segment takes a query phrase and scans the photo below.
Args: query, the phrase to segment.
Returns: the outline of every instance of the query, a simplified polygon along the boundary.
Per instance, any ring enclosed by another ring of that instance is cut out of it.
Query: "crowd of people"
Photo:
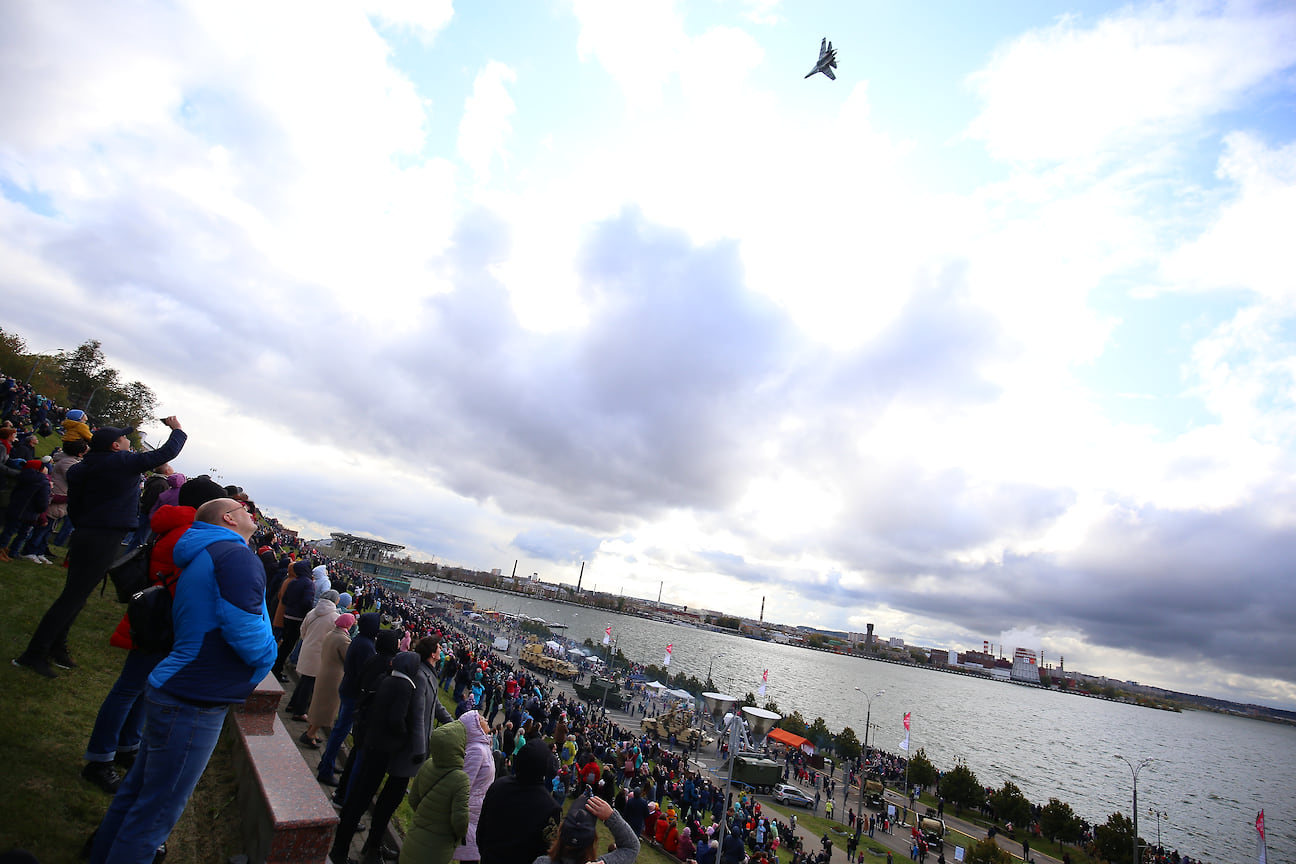
[[[123,651],[120,674],[103,699],[88,737],[80,776],[113,797],[84,850],[92,863],[156,861],[207,765],[230,706],[240,704],[270,673],[292,688],[286,710],[305,749],[319,752],[315,778],[330,791],[340,817],[329,859],[347,863],[364,814],[370,813],[360,859],[366,864],[397,858],[383,843],[388,823],[403,799],[415,813],[398,856],[402,864],[576,862],[631,864],[643,843],[694,864],[770,864],[782,847],[796,864],[828,864],[833,846],[826,834],[819,850],[803,849],[795,827],[763,813],[755,796],[726,794],[669,743],[621,727],[596,707],[572,698],[492,648],[492,632],[389,590],[377,578],[302,541],[261,512],[243,489],[172,469],[188,440],[177,417],[164,419],[170,436],[155,450],[135,450],[129,428],[97,426],[81,411],[59,407],[10,377],[0,382],[0,442],[5,450],[0,564],[18,557],[42,566],[55,562],[50,547],[66,547],[65,584],[12,664],[49,679],[77,669],[67,639],[92,591],[125,548],[147,544],[149,578],[170,596],[172,633],[165,649],[145,644],[127,615],[107,638]],[[788,750],[784,770],[832,802],[838,779],[813,768],[799,751]],[[888,819],[848,810],[851,860],[864,832],[890,831]],[[876,752],[868,770],[895,781],[904,776],[903,759]],[[844,793],[857,783],[865,768],[858,760],[844,767]],[[606,822],[615,850],[597,849],[596,823]],[[49,435],[59,435],[57,451],[37,459],[36,446]],[[656,697],[647,693],[636,706],[642,715],[658,709]],[[916,837],[913,858],[925,859],[925,845]]]

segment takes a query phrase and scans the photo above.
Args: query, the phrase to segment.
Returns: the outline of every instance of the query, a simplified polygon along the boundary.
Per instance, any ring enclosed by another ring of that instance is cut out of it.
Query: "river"
[[[832,654],[472,587],[433,582],[441,590],[476,600],[479,608],[525,614],[568,625],[567,635],[579,642],[589,637],[599,644],[609,623],[621,651],[636,662],[662,664],[667,644],[673,644],[671,669],[705,680],[708,671],[722,691],[739,698],[757,690],[763,669],[770,670],[766,696],[786,715],[797,709],[808,723],[821,716],[834,733],[849,725],[863,740],[866,695],[886,690],[872,701],[870,745],[899,754],[904,712],[911,712],[912,748],[922,748],[939,769],[963,758],[983,785],[997,788],[1010,780],[1039,805],[1056,796],[1089,821],[1102,824],[1111,812],[1130,812],[1132,770],[1114,755],[1155,760],[1138,774],[1139,833],[1146,841],[1157,842],[1156,810],[1166,814],[1159,822],[1163,846],[1218,864],[1256,859],[1255,815],[1265,809],[1269,862],[1296,862],[1296,728],[1202,711],[1167,712],[919,668]]]

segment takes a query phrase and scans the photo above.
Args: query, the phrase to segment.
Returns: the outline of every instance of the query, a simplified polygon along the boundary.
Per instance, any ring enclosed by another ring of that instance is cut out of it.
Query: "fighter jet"
[[[808,79],[817,73],[824,73],[830,80],[835,80],[833,69],[837,67],[836,58],[836,52],[831,43],[825,37],[822,41],[818,60],[814,67],[804,78]]]

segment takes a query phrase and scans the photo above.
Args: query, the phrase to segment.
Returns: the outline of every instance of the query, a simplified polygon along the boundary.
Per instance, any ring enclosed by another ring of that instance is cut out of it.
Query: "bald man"
[[[149,862],[178,821],[213,752],[230,705],[242,703],[269,671],[277,651],[264,601],[265,569],[247,544],[258,524],[244,502],[222,497],[201,505],[191,528],[177,541],[172,558],[181,569],[173,606],[175,641],[172,651],[150,674],[144,700],[146,715],[144,744],[97,832],[90,862]]]

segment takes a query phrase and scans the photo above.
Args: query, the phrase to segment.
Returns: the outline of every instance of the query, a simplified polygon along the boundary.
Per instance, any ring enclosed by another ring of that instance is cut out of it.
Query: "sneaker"
[[[40,556],[31,554],[19,556],[23,559],[38,564],[45,563]]]
[[[69,670],[77,668],[77,665],[70,656],[66,648],[51,651],[50,656],[51,662],[56,666],[62,669]]]
[[[81,772],[81,777],[110,795],[115,794],[122,780],[111,762],[88,762]]]
[[[44,555],[36,555],[37,559],[44,564],[54,564],[53,560]]]
[[[12,559],[8,553],[7,549],[0,548],[0,562],[10,562]]]
[[[57,674],[50,667],[49,663],[43,659],[33,659],[23,655],[12,660],[13,665],[30,669],[35,672],[47,678],[56,678]]]

